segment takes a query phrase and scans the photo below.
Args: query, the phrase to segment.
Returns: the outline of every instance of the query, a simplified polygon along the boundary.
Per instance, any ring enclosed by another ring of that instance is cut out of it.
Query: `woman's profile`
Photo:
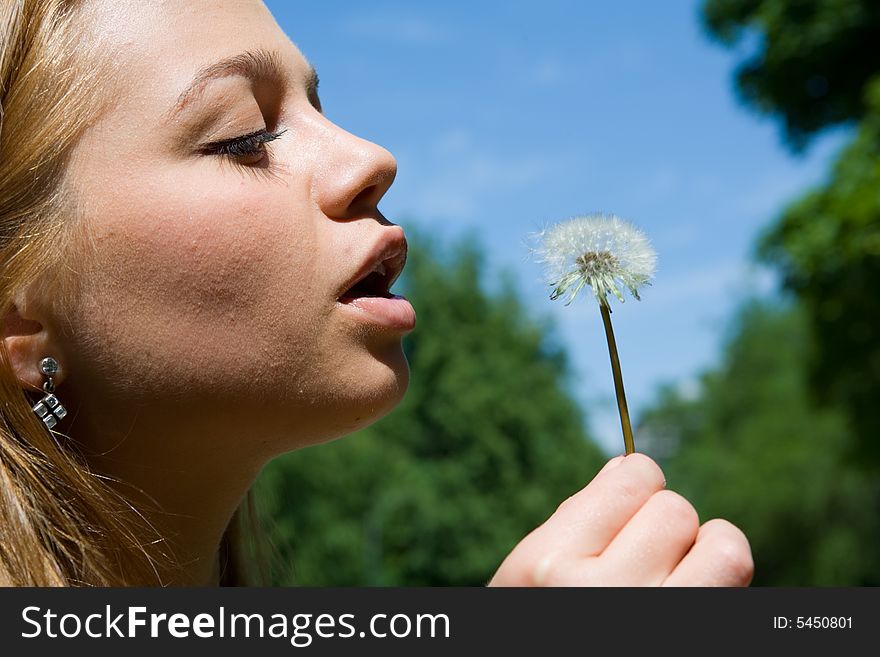
[[[276,455],[343,437],[389,413],[406,392],[409,373],[400,341],[417,322],[410,303],[390,291],[407,258],[405,232],[382,215],[377,206],[396,175],[392,154],[333,125],[322,113],[316,73],[259,0],[0,0],[0,304],[3,334],[0,356],[0,583],[12,586],[247,584],[240,544],[247,529],[248,490],[262,467]],[[595,478],[517,545],[490,580],[492,585],[745,585],[751,580],[752,560],[745,536],[724,520],[700,523],[691,504],[665,487],[664,475],[652,460],[639,454],[612,459]]]

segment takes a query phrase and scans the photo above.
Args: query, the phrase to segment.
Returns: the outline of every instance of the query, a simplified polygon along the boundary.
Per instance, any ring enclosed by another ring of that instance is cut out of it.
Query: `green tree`
[[[750,540],[756,564],[755,584],[781,586],[826,585],[880,585],[880,561],[878,520],[873,502],[874,484],[869,474],[849,461],[853,439],[844,414],[834,408],[817,408],[810,399],[804,355],[811,349],[811,335],[801,309],[757,301],[745,307],[734,324],[721,367],[703,376],[700,396],[686,400],[669,388],[663,391],[656,406],[643,416],[639,432],[675,437],[680,450],[664,463],[669,485],[692,500],[703,518],[724,516],[742,528]]]
[[[710,32],[731,46],[751,34],[757,50],[739,67],[738,86],[746,102],[783,120],[790,143],[799,148],[821,129],[842,122],[856,123],[853,141],[842,152],[827,182],[792,204],[761,239],[760,256],[780,269],[787,287],[803,302],[816,342],[810,355],[812,388],[819,399],[845,407],[859,439],[851,454],[880,475],[880,408],[875,401],[880,373],[880,295],[876,294],[880,278],[880,47],[880,4],[874,0],[706,0],[703,16]]]
[[[550,515],[560,502],[588,482],[605,460],[584,434],[582,416],[568,393],[565,355],[553,342],[551,326],[526,315],[509,280],[490,293],[482,283],[484,268],[479,247],[472,241],[462,242],[451,254],[434,245],[431,237],[410,232],[410,257],[402,283],[418,314],[418,328],[404,341],[411,368],[410,388],[402,404],[384,420],[342,440],[297,451],[267,465],[257,491],[280,556],[274,577],[277,584],[330,585],[483,585],[519,539]]]
[[[779,116],[783,121],[788,142],[795,148],[802,148],[813,134],[828,126],[861,119],[868,110],[864,91],[880,70],[880,5],[876,0],[705,0],[702,19],[710,34],[729,47],[750,39],[756,46],[739,66],[736,74],[738,91],[745,102],[759,111]]]
[[[880,54],[874,46],[880,34],[880,5],[870,0],[705,0],[703,18],[710,32],[730,47],[742,41],[754,47],[737,69],[738,90],[747,105],[780,118],[788,144],[797,152],[824,128],[845,122],[855,126],[853,141],[843,150],[827,181],[790,205],[760,239],[758,254],[779,269],[791,297],[747,304],[732,326],[722,365],[703,376],[701,394],[688,400],[668,388],[643,420],[642,430],[653,436],[673,437],[679,450],[665,463],[669,482],[691,498],[703,516],[725,516],[742,527],[751,541],[756,564],[756,585],[880,585],[880,504],[878,410],[873,400],[880,371],[880,342],[876,333],[880,311],[874,288],[880,280],[878,219],[880,215]]]
[[[817,340],[817,349],[810,354],[812,387],[822,401],[847,407],[859,439],[852,456],[880,468],[880,407],[876,404],[880,379],[880,295],[877,288],[880,283],[880,84],[875,84],[877,111],[864,119],[854,140],[841,154],[826,185],[807,194],[787,208],[780,219],[762,238],[761,256],[781,269],[787,287],[800,299],[807,311]]]

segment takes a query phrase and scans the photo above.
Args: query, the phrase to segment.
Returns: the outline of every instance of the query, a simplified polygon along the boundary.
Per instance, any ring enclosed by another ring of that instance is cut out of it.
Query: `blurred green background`
[[[824,181],[782,209],[755,242],[755,258],[778,272],[784,289],[746,300],[727,324],[722,361],[702,374],[698,394],[685,394],[674,384],[659,390],[656,403],[639,415],[635,445],[661,462],[671,488],[689,497],[704,519],[722,515],[741,527],[750,539],[756,564],[755,585],[880,585],[880,405],[876,400],[880,370],[880,296],[873,286],[880,283],[880,4],[876,0],[707,0],[701,10],[708,34],[740,57],[735,83],[744,105],[777,121],[793,154],[802,151],[825,129],[848,125],[850,138]],[[262,520],[277,551],[272,582],[281,585],[484,585],[513,546],[596,473],[606,459],[588,434],[590,408],[576,402],[565,347],[549,319],[527,312],[512,276],[487,269],[479,240],[469,235],[450,242],[404,221],[412,248],[401,288],[417,308],[419,328],[404,341],[413,377],[403,405],[385,419],[354,436],[280,457],[266,468],[256,488]]]

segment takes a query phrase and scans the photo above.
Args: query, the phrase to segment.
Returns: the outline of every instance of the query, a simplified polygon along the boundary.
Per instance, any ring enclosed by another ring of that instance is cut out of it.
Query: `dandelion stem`
[[[625,453],[631,455],[634,451],[634,443],[628,410],[626,401],[623,381],[617,349],[610,317],[611,311],[607,304],[599,302],[600,308],[604,324],[609,351],[618,406],[625,446]]]

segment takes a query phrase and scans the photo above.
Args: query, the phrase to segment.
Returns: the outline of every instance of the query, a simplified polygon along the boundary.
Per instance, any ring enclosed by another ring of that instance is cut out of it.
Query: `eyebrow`
[[[281,85],[286,77],[281,55],[276,51],[259,49],[246,51],[211,64],[198,71],[191,82],[179,96],[177,101],[168,113],[169,119],[180,112],[184,107],[201,94],[210,82],[230,76],[242,76],[257,82],[267,81]],[[306,78],[306,89],[309,99],[316,98],[319,81],[317,73],[310,65]]]

